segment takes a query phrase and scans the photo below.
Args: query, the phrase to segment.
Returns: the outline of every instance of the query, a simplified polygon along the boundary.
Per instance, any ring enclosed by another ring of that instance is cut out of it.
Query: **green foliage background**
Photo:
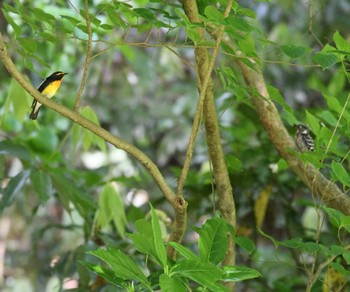
[[[149,214],[148,200],[159,211],[158,216],[165,240],[170,230],[172,210],[151,177],[140,164],[120,150],[114,149],[100,139],[49,109],[42,109],[37,123],[27,119],[32,99],[7,73],[0,63],[0,175],[2,179],[0,209],[0,241],[7,243],[0,284],[4,291],[14,291],[24,285],[35,291],[69,288],[67,282],[77,280],[81,289],[112,289],[104,284],[97,286],[96,274],[85,268],[97,263],[98,247],[105,246],[116,248],[127,255],[145,271],[151,272],[158,270],[157,261],[148,263],[133,239],[140,229],[135,223]],[[323,206],[288,168],[272,145],[260,122],[252,105],[249,90],[234,63],[236,56],[223,45],[215,67],[214,91],[226,161],[234,191],[237,214],[237,264],[260,272],[261,277],[236,284],[238,288],[256,291],[300,291],[306,287],[318,291],[331,283],[327,279],[327,268],[335,270],[342,283],[349,281],[349,217]],[[171,186],[175,187],[183,162],[198,96],[194,58],[194,43],[199,43],[195,25],[189,23],[179,1],[139,1],[130,2],[106,1],[88,2],[93,34],[92,55],[86,86],[82,98],[81,114],[143,150],[159,167]],[[234,36],[239,49],[262,65],[264,75],[271,97],[278,106],[283,121],[294,136],[293,124],[300,122],[308,125],[314,133],[316,153],[302,155],[302,159],[315,165],[347,194],[350,186],[349,165],[350,112],[349,107],[349,4],[347,0],[320,1],[242,1],[234,6],[235,18],[226,27],[227,33]],[[1,3],[0,30],[6,39],[8,51],[18,67],[36,87],[47,76],[58,69],[68,73],[54,99],[71,109],[81,81],[88,38],[83,1],[5,1]],[[202,246],[191,226],[201,226],[206,219],[217,216],[215,205],[215,186],[212,177],[203,128],[198,137],[190,173],[185,186],[185,196],[188,203],[188,228],[183,245],[194,251]],[[197,1],[204,23],[223,24],[222,11],[227,1]],[[319,274],[316,269],[328,259],[332,259]],[[316,275],[313,285],[307,286],[313,278],[309,275]],[[201,45],[210,47],[214,44],[209,41]]]

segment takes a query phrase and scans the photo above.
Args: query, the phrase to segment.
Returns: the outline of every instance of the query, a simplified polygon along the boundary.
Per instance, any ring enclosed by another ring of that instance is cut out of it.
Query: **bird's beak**
[[[70,74],[68,73],[64,73],[64,75]]]

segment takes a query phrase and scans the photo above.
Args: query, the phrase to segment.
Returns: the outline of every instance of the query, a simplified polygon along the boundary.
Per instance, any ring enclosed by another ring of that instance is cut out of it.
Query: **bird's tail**
[[[41,106],[37,107],[37,102],[38,101],[34,100],[32,106],[31,105],[32,110],[29,116],[29,118],[33,120],[37,119],[40,107]]]

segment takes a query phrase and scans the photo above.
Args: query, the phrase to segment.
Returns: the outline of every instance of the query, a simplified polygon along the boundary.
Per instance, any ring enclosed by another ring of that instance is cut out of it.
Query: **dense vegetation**
[[[349,104],[350,4],[346,1],[232,1],[224,0],[144,1],[87,1],[19,1],[5,0],[0,3],[0,179],[0,289],[6,291],[54,291],[73,289],[81,291],[203,291],[345,291],[350,279],[350,196],[350,108]],[[58,70],[68,73],[55,97],[50,101],[35,90],[45,77]],[[294,143],[295,123],[310,127],[315,143],[315,151],[299,153]],[[28,119],[33,98],[45,104],[36,121]]]

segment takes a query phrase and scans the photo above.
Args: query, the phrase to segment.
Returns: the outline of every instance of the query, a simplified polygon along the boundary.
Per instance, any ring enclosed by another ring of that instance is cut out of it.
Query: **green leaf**
[[[341,212],[332,208],[324,207],[323,205],[322,210],[326,212],[329,218],[331,224],[336,227],[339,228],[341,224],[341,221],[342,219],[345,215]]]
[[[1,9],[6,20],[11,26],[13,29],[17,38],[18,37],[20,36],[22,32],[20,26],[19,26],[14,22],[13,18],[9,15],[5,9]]]
[[[138,15],[147,20],[151,21],[156,19],[156,18],[152,12],[151,11],[151,10],[143,8],[136,8],[132,10],[138,14]]]
[[[341,217],[340,228],[344,228],[345,229],[349,232],[350,232],[350,216],[344,216],[342,219]]]
[[[81,216],[85,218],[91,215],[91,214],[95,209],[95,204],[91,198],[86,190],[76,184],[75,180],[66,173],[68,170],[56,168],[50,170],[49,174],[50,173],[52,180],[54,186],[57,191],[60,200],[67,212],[71,211],[70,201],[71,201]]]
[[[49,127],[41,126],[37,131],[33,132],[29,139],[29,142],[32,146],[34,148],[39,152],[47,152],[52,153],[56,151],[58,146],[59,141],[55,130],[53,127]]]
[[[189,260],[197,260],[197,256],[190,250],[187,248],[176,242],[168,242],[167,245],[172,247],[184,257]]]
[[[95,145],[100,148],[101,151],[106,152],[106,144],[104,140],[93,133],[85,129],[83,129],[83,147],[86,152],[89,149],[91,145]],[[87,106],[86,106],[82,108],[81,107],[80,113],[85,117],[94,123],[100,126],[97,116],[95,112],[91,107]]]
[[[124,289],[124,291],[125,291],[128,285],[123,279],[116,277],[115,273],[109,269],[106,268],[99,265],[94,265],[88,262],[82,261],[80,261],[80,265],[81,264],[87,268],[89,270],[97,274],[106,280],[110,283],[120,288]]]
[[[226,252],[227,246],[227,228],[226,223],[223,219],[219,218],[212,218],[206,221],[199,233],[199,240],[198,244],[199,248],[199,258],[204,262],[208,262],[216,264],[223,260]]]
[[[348,53],[349,55],[350,53],[350,44],[347,40],[342,37],[338,31],[336,31],[333,36],[333,39],[336,45],[337,49]]]
[[[250,254],[256,250],[256,247],[253,241],[246,237],[241,236],[243,237],[238,236],[240,237],[235,237],[234,239],[237,244],[247,252]]]
[[[331,167],[333,172],[337,178],[343,185],[345,188],[345,186],[349,187],[350,185],[350,177],[348,173],[342,165],[343,164],[333,161],[332,162]]]
[[[282,243],[281,241],[281,245],[285,246],[286,247],[295,249],[297,248],[301,248],[301,247],[303,243],[302,238],[291,238],[293,239],[283,241]]]
[[[181,283],[183,282],[175,278],[172,278],[165,274],[161,274],[159,278],[159,282],[161,290],[161,291],[178,292],[185,292],[187,291],[186,287]]]
[[[32,10],[36,18],[40,20],[40,21],[44,21],[50,24],[54,24],[54,23],[56,20],[55,16],[51,15],[52,14],[47,13],[43,10],[38,8],[35,8]]]
[[[34,40],[30,38],[19,38],[17,39],[20,44],[27,52],[31,54],[36,52],[37,48],[37,42]]]
[[[103,188],[99,196],[99,207],[96,214],[96,225],[102,228],[106,227],[109,223],[113,222],[113,223],[117,230],[120,236],[123,238],[125,237],[125,226],[127,222],[125,212],[123,200],[117,188],[117,184],[109,182]]]
[[[225,158],[225,159],[227,166],[231,174],[231,172],[236,173],[242,170],[243,164],[236,156],[232,155],[227,155]]]
[[[12,204],[16,196],[19,194],[27,180],[30,174],[30,170],[24,170],[15,176],[15,177],[11,178],[7,186],[3,191],[3,196],[0,202],[0,211]]]
[[[313,56],[313,60],[322,67],[323,70],[325,70],[332,66],[338,62],[338,58],[335,54],[327,53],[318,53]]]
[[[266,238],[270,239],[274,244],[276,248],[277,247],[282,243],[280,242],[264,232],[259,228],[257,228],[257,229],[260,234]]]
[[[32,100],[32,99],[29,95],[23,88],[15,79],[11,79],[11,81],[8,96],[12,102],[15,115],[18,119],[22,120],[26,117],[27,117],[29,112]]]
[[[31,160],[31,156],[30,153],[27,148],[19,144],[14,144],[8,140],[6,141],[0,141],[0,155],[11,156],[16,157],[22,160],[30,161]]]
[[[225,20],[222,13],[217,10],[214,6],[211,6],[207,5],[204,11],[205,17],[206,15],[207,19],[214,23],[219,24],[226,24]]]
[[[45,171],[40,170],[36,170],[31,173],[31,181],[35,190],[37,193],[40,199],[41,203],[45,203],[53,194],[52,180],[51,179],[50,175]]]
[[[146,288],[152,290],[151,286],[146,277],[138,265],[130,259],[130,257],[126,255],[119,250],[112,248],[106,249],[99,249],[88,253],[91,254],[99,258],[109,265],[112,269],[116,275],[118,277],[124,280],[135,280],[141,283]]]
[[[226,282],[235,282],[261,277],[261,275],[257,270],[246,267],[230,266],[224,266],[223,268],[224,272],[223,279]]]
[[[288,56],[289,57],[293,59],[295,59],[303,56],[307,51],[307,50],[305,47],[297,45],[282,45],[281,48],[282,52]]]
[[[152,224],[153,236],[155,250],[157,254],[157,257],[164,268],[168,267],[167,266],[167,257],[166,252],[165,245],[163,241],[160,227],[158,217],[152,205],[150,205],[151,207]]]
[[[141,219],[135,222],[135,226],[137,233],[131,234],[127,234],[128,237],[132,240],[135,247],[139,252],[149,255],[158,263],[161,265],[161,263],[158,257],[157,253],[155,249],[153,235],[153,231],[151,222],[145,220],[145,219]]]
[[[320,128],[320,123],[318,119],[319,118],[317,118],[306,110],[306,118],[307,124],[311,127],[313,134],[314,132],[317,136],[318,135]]]
[[[194,281],[214,291],[225,291],[225,288],[218,282],[221,278],[224,272],[218,268],[214,265],[210,263],[206,263],[198,261],[190,260],[184,260],[174,265],[171,270],[169,275],[176,274],[181,275]]]

